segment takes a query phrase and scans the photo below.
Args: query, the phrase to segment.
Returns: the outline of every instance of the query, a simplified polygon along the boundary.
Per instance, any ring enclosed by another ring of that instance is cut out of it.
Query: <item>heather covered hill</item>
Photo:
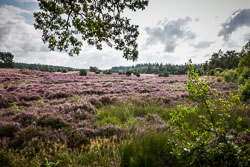
[[[131,141],[138,142],[140,141],[135,134],[143,135],[147,134],[150,136],[157,132],[156,136],[167,143],[163,137],[167,134],[172,134],[176,130],[167,122],[172,118],[171,110],[176,109],[177,104],[183,104],[188,106],[196,104],[185,99],[189,96],[186,83],[188,79],[186,75],[171,75],[168,77],[159,77],[155,75],[142,74],[140,77],[133,75],[120,75],[116,73],[110,74],[97,74],[90,72],[85,76],[80,76],[78,71],[65,73],[57,72],[44,72],[32,70],[4,69],[0,69],[0,142],[2,150],[0,152],[0,161],[10,163],[12,155],[16,157],[13,166],[19,164],[18,161],[24,165],[45,164],[49,163],[47,159],[62,166],[77,165],[101,165],[105,159],[105,167],[115,163],[114,167],[122,165],[127,156],[119,155],[119,150],[126,154],[126,150]],[[225,84],[217,83],[215,77],[211,77],[209,83],[210,86],[218,89],[222,96],[226,96],[230,92],[237,92],[237,84]],[[248,116],[244,118],[243,125],[248,126],[247,122]],[[208,77],[204,76],[201,78],[205,79]],[[31,161],[27,162],[30,157]]]

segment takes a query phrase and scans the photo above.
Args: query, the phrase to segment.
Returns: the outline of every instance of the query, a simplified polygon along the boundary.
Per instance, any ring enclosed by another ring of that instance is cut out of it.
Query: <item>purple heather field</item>
[[[0,69],[0,138],[7,140],[10,145],[17,146],[23,145],[25,141],[47,140],[48,138],[52,141],[57,140],[64,141],[66,140],[69,146],[76,146],[80,143],[82,143],[90,137],[97,136],[111,136],[118,133],[124,129],[110,125],[106,125],[101,127],[94,127],[90,124],[95,120],[95,115],[98,111],[99,107],[117,102],[124,102],[128,100],[140,100],[151,99],[164,104],[177,104],[184,103],[188,94],[185,89],[185,84],[186,76],[181,76],[159,77],[151,75],[142,75],[141,77],[113,74],[109,75],[90,73],[86,76],[80,76],[79,72],[59,73],[53,73],[27,70],[7,69]],[[217,88],[220,92],[236,91],[238,87],[234,84],[215,84],[215,78],[211,78],[211,85]]]

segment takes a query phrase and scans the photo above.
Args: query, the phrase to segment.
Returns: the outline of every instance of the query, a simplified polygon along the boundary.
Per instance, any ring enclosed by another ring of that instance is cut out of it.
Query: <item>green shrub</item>
[[[237,71],[238,70],[228,70],[224,72],[224,80],[226,83],[237,82],[239,75]]]
[[[168,71],[164,71],[164,72],[159,74],[158,77],[169,77],[169,72]]]
[[[87,75],[87,71],[83,69],[81,69],[80,72],[80,76],[86,76]]]
[[[248,67],[241,67],[237,69],[239,70],[238,71],[240,75],[239,74],[238,83],[241,84],[245,84],[245,81],[249,79],[247,78],[250,78],[250,68]]]
[[[130,71],[126,71],[126,75],[129,76],[133,73]]]
[[[140,77],[140,73],[138,72],[137,72],[134,74],[138,77]]]
[[[68,72],[65,68],[64,70],[63,68],[62,73],[67,73]]]
[[[172,110],[170,114],[171,118],[168,123],[176,128],[174,134],[183,141],[183,145],[179,145],[180,148],[177,152],[180,158],[188,156],[186,163],[192,166],[247,166],[248,160],[248,154],[246,150],[249,145],[246,143],[240,144],[236,141],[238,140],[237,135],[230,134],[230,129],[239,127],[242,119],[237,112],[237,107],[241,105],[240,101],[238,96],[230,93],[228,98],[222,98],[220,93],[213,89],[208,84],[209,80],[199,78],[198,73],[194,71],[193,65],[189,64],[188,80],[186,83],[189,95],[188,99],[197,104],[191,107],[178,106],[177,110]],[[247,129],[242,129],[243,133],[247,133]],[[235,134],[240,133],[236,131]]]
[[[243,101],[249,101],[250,99],[250,77],[245,83],[245,85],[240,87],[239,89],[239,93],[240,97]]]
[[[209,70],[208,74],[212,76],[216,75],[215,74],[215,72],[212,68],[211,70]]]
[[[219,75],[216,79],[217,84],[218,83],[222,83],[223,82],[223,78],[220,76]]]
[[[138,135],[128,142],[120,149],[121,155],[121,162],[120,166],[123,167],[129,167],[127,166],[136,167],[142,166],[145,167],[150,167],[171,166],[176,166],[185,165],[180,163],[182,162],[176,158],[178,157],[173,153],[176,148],[175,144],[169,139],[169,135],[165,133],[150,132],[152,133],[140,134]]]
[[[215,72],[223,73],[221,72],[223,72],[223,69],[221,68],[215,68]]]
[[[96,70],[95,73],[96,74],[100,74],[101,71],[100,70]]]
[[[8,84],[4,84],[3,87],[3,89],[7,89],[9,87]]]
[[[119,71],[118,74],[120,75],[124,75],[126,73],[123,71]]]
[[[15,164],[16,157],[10,152],[5,152],[4,150],[0,150],[0,166],[3,167],[15,167],[19,165]]]
[[[103,71],[104,74],[108,74],[109,75],[113,73],[112,70],[107,70]]]

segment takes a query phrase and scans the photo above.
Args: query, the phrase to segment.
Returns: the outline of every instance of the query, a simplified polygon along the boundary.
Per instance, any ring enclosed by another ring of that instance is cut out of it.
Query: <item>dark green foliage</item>
[[[86,76],[87,75],[87,71],[83,69],[81,69],[80,72],[80,76]]]
[[[15,164],[15,157],[12,153],[8,151],[9,152],[2,150],[0,150],[0,166],[3,167],[11,167],[9,166],[13,167],[17,167],[17,164]]]
[[[24,69],[37,70],[48,72],[56,72],[71,71],[75,71],[75,69],[73,68],[68,67],[56,66],[48,65],[34,64],[18,63],[15,62],[14,64],[14,68],[20,69]]]
[[[130,71],[126,71],[126,75],[129,76],[131,76],[132,72]]]
[[[232,70],[228,70],[224,72],[224,81],[228,83],[233,82],[237,82],[239,74],[238,74],[237,70],[230,69]]]
[[[169,72],[168,71],[164,71],[164,72],[159,74],[158,77],[169,77]]]
[[[217,84],[218,83],[222,83],[223,82],[223,78],[220,76],[219,75],[216,79]]]
[[[212,69],[211,69],[208,74],[212,76],[216,75],[215,74],[214,70]]]
[[[125,71],[119,71],[118,74],[120,75],[124,75],[125,73]]]
[[[67,70],[63,69],[65,70],[62,70],[62,73],[67,73]]]
[[[209,69],[214,69],[218,68],[225,69],[230,69],[237,68],[240,60],[239,53],[233,50],[234,51],[226,51],[224,54],[220,49],[218,53],[213,53],[210,59],[209,64]]]
[[[139,34],[137,25],[133,25],[130,23],[130,19],[121,15],[125,9],[134,11],[139,10],[143,10],[148,4],[148,0],[124,1],[106,1],[100,0],[90,1],[68,1],[60,0],[54,1],[38,0],[40,9],[39,11],[34,13],[35,21],[35,28],[42,30],[43,34],[42,37],[43,41],[48,43],[51,50],[67,51],[70,56],[80,53],[82,42],[78,39],[83,39],[90,45],[94,45],[98,49],[102,49],[102,42],[106,42],[108,46],[113,47],[117,50],[122,50],[124,55],[123,57],[127,59],[136,60],[138,56],[138,52],[137,49],[138,45],[136,42]],[[75,37],[78,35],[82,36],[79,38]]]
[[[10,54],[12,53],[6,52],[0,52],[0,68],[12,68],[14,67],[14,63],[13,61],[14,55]]]
[[[192,166],[247,166],[249,157],[247,149],[250,145],[247,142],[242,145],[237,142],[238,139],[237,134],[243,133],[247,133],[247,129],[240,129],[242,118],[242,114],[237,112],[237,109],[241,104],[238,96],[230,93],[228,98],[222,98],[220,93],[210,87],[207,79],[200,79],[197,72],[195,72],[193,66],[189,64],[190,70],[188,74],[189,80],[186,82],[189,95],[189,100],[193,101],[197,105],[190,107],[184,107],[180,105],[177,110],[172,110],[170,114],[171,118],[169,124],[176,127],[175,135],[183,141],[183,145],[179,145],[181,149],[179,150],[180,160],[185,154],[189,157],[186,163]],[[233,135],[230,131],[233,128],[237,128]]]
[[[138,72],[137,72],[134,74],[138,77],[140,77],[140,73]]]
[[[103,71],[104,74],[108,74],[109,75],[113,73],[112,70],[107,70]]]
[[[3,87],[5,89],[7,89],[9,87],[8,84],[4,84]]]
[[[177,75],[181,75],[186,74],[187,70],[185,65],[179,65],[165,64],[165,65],[157,63],[147,63],[143,64],[138,64],[134,66],[126,66],[128,67],[122,66],[116,67],[112,67],[112,70],[116,72],[129,71],[135,71],[140,73],[141,74],[157,74],[165,72],[163,71],[167,71],[171,74]],[[196,67],[197,68],[202,69],[201,64],[197,64]]]
[[[245,83],[245,85],[241,87],[240,86],[239,93],[239,94],[242,100],[246,101],[250,101],[250,77]]]
[[[220,76],[223,71],[223,69],[221,68],[217,68],[213,71],[215,71],[215,76]]]
[[[89,71],[91,72],[95,72],[99,70],[97,69],[99,68],[90,66]]]
[[[95,73],[96,74],[100,74],[101,71],[100,70],[96,70]]]

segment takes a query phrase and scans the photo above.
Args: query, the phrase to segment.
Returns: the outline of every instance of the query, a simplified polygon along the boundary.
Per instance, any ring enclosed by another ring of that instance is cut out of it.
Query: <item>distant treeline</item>
[[[161,64],[157,63],[146,63],[142,64],[138,64],[134,66],[124,66],[112,67],[112,69],[111,70],[115,72],[128,71],[136,71],[140,73],[149,74],[158,74],[162,72],[167,71],[171,74],[181,75],[182,74],[186,74],[187,70],[186,66],[184,65],[177,65],[167,64],[163,65],[161,62]],[[199,66],[201,65],[196,65]]]
[[[236,52],[235,50],[223,52],[220,50],[216,53],[212,54],[210,59],[204,63],[202,64],[196,64],[194,69],[198,70],[199,74],[202,75],[208,74],[210,75],[214,75],[216,71],[221,71],[233,69],[238,68],[238,67],[241,63],[241,62],[245,62],[250,61],[250,60],[248,60],[246,56],[249,50],[250,42],[248,42],[243,48],[241,52]],[[116,72],[127,71],[136,71],[140,73],[151,74],[158,74],[162,73],[167,72],[171,74],[178,75],[186,74],[187,73],[187,69],[186,65],[179,65],[165,64],[165,65],[157,63],[146,63],[142,64],[138,64],[134,66],[122,66],[112,67],[112,71]],[[242,61],[243,59],[247,59],[247,60]]]
[[[75,69],[70,67],[56,66],[50,65],[34,64],[18,63],[15,62],[14,64],[14,68],[21,69],[25,69],[36,70],[48,72],[62,72],[75,71],[80,69]]]

